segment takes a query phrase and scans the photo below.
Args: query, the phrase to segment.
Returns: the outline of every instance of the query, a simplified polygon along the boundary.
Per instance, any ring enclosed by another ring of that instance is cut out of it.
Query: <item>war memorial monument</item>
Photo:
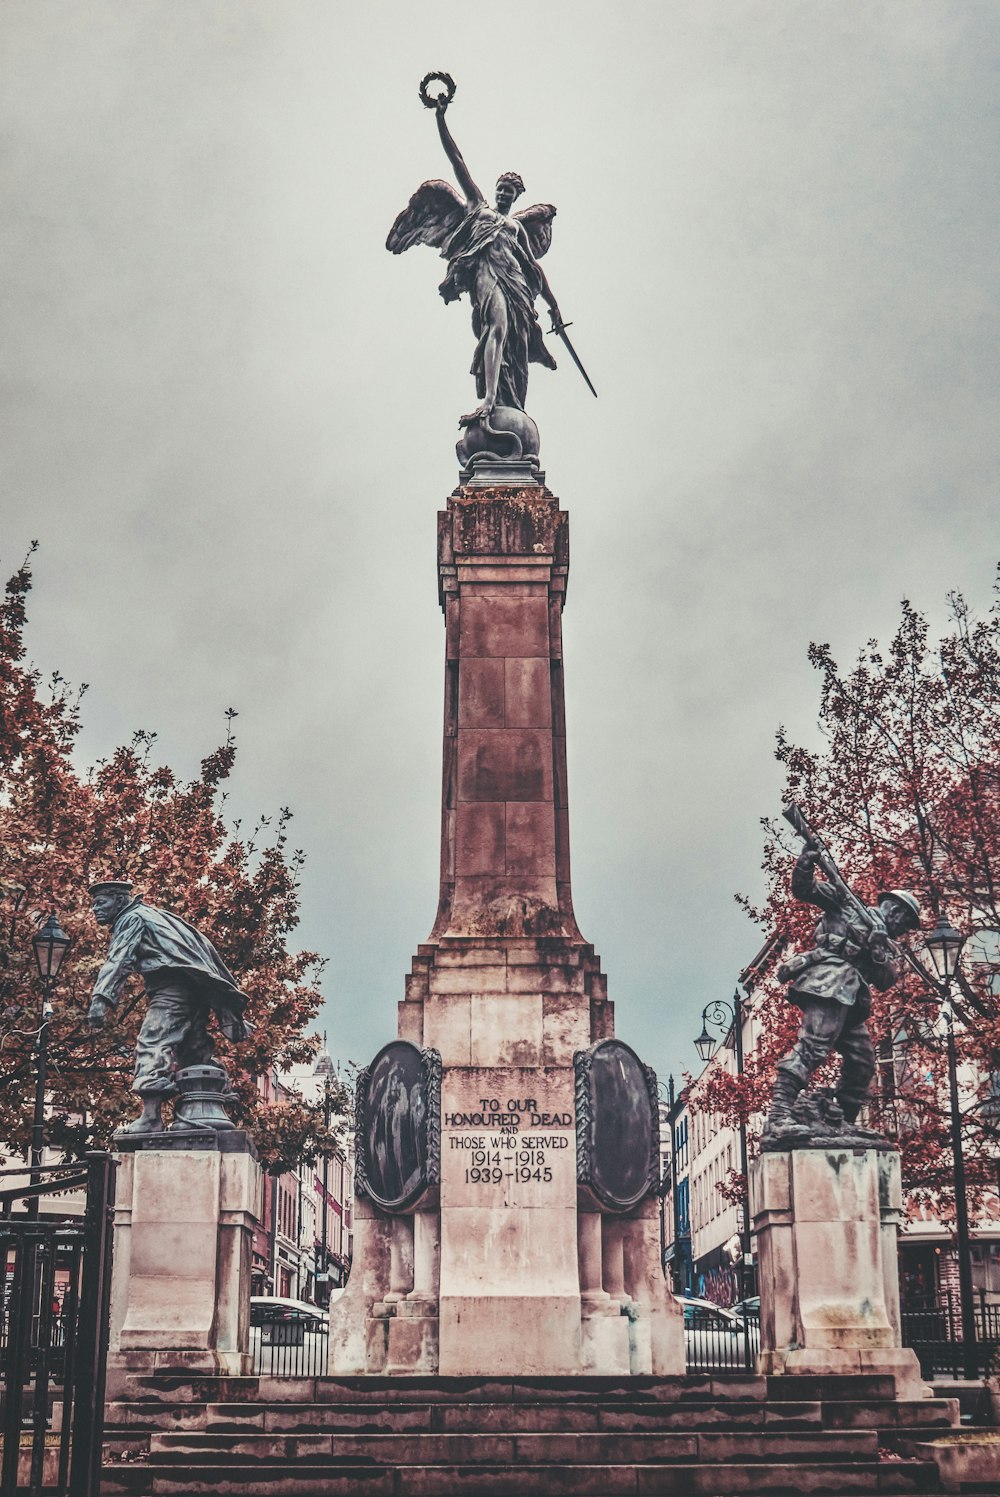
[[[659,1145],[656,1078],[629,1047],[615,1039],[613,1011],[598,958],[577,927],[571,892],[561,618],[569,570],[568,517],[544,482],[536,426],[525,410],[530,364],[554,366],[534,306],[541,295],[565,344],[565,324],[540,262],[550,244],[556,209],[546,204],[515,210],[524,183],[512,172],[500,177],[492,207],[473,180],[445,120],[452,80],[436,75],[420,86],[462,191],[436,180],[420,185],[391,229],[386,246],[395,254],[420,244],[439,248],[448,266],[439,291],[446,302],[468,295],[472,309],[477,406],[460,420],[460,482],[438,519],[438,577],[446,644],[440,896],[434,928],[416,955],[399,1011],[398,1035],[367,1068],[358,1091],[358,1156],[361,1186],[356,1214],[354,1271],[331,1326],[331,1366],[334,1373],[680,1373],[685,1367],[681,1315],[661,1273],[658,1223]]]
[[[530,365],[556,366],[534,304],[547,303],[551,330],[594,394],[543,268],[557,210],[545,203],[517,211],[521,177],[504,172],[491,206],[467,168],[446,121],[456,85],[437,72],[419,86],[458,184],[423,182],[390,228],[389,251],[431,246],[446,261],[442,299],[470,299],[476,403],[459,419],[458,482],[437,519],[438,598],[444,615],[445,656],[440,884],[436,920],[413,960],[392,1036],[359,1076],[354,1260],[346,1290],[331,1309],[328,1375],[283,1383],[248,1375],[249,1244],[258,1180],[252,1141],[225,1117],[225,1082],[203,1027],[208,1006],[242,1024],[240,996],[217,956],[117,885],[94,890],[99,919],[112,911],[112,953],[96,994],[95,1022],[103,1022],[125,965],[143,972],[151,999],[136,1071],[143,1116],[119,1136],[123,1166],[116,1227],[110,1383],[124,1430],[149,1425],[150,1466],[107,1483],[106,1492],[449,1494],[901,1492],[938,1490],[933,1462],[880,1461],[879,1443],[911,1427],[948,1428],[958,1420],[955,1401],[932,1399],[900,1334],[895,1235],[901,1212],[898,1150],[859,1125],[872,1073],[864,1000],[896,980],[900,940],[919,916],[904,890],[867,910],[843,884],[823,843],[793,807],[805,843],[793,891],[822,909],[815,950],[789,961],[790,995],[804,1013],[798,1045],[782,1063],[751,1189],[762,1303],[759,1365],[738,1374],[686,1373],[683,1310],[663,1275],[657,1203],[660,1152],[656,1076],[618,1037],[601,962],[578,928],[572,902],[561,623],[569,571],[569,518],[544,480],[537,427],[526,411]],[[808,1089],[817,1065],[835,1048],[844,1058],[841,1086],[832,1094]],[[174,1125],[162,1127],[162,1090],[181,1088]],[[175,1077],[160,1063],[168,1047],[186,1063]]]

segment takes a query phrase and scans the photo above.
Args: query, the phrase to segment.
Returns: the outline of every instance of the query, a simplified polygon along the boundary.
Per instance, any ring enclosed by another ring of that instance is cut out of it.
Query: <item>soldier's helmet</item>
[[[894,889],[878,893],[878,903],[887,900],[892,900],[904,908],[910,917],[909,924],[909,929],[918,929],[920,922],[920,909],[919,902],[912,893],[902,890]]]

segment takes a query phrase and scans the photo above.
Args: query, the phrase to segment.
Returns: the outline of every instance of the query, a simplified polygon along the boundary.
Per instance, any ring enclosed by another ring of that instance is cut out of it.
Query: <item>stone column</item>
[[[625,1284],[624,1253],[624,1237],[625,1223],[617,1216],[606,1215],[602,1219],[602,1238],[603,1284],[608,1295],[620,1305],[625,1305],[628,1299]]]
[[[389,1317],[385,1312],[385,1298],[390,1289],[390,1264],[392,1253],[393,1222],[361,1194],[356,1196],[353,1214],[354,1234],[352,1267],[344,1292],[330,1308],[330,1373],[337,1376],[376,1375],[384,1373],[388,1354]]]
[[[623,1315],[620,1301],[611,1297],[603,1285],[602,1215],[598,1212],[580,1209],[578,1216],[578,1240],[582,1314],[582,1371],[604,1374],[629,1374],[631,1364],[628,1320]]]
[[[439,1364],[438,1273],[438,1219],[435,1212],[418,1211],[405,1220],[410,1228],[412,1243],[412,1287],[403,1299],[398,1302],[388,1330],[387,1372],[435,1373]]]
[[[603,1287],[602,1266],[601,1214],[595,1211],[580,1211],[578,1217],[578,1246],[581,1295],[585,1311],[604,1311],[610,1306],[610,1296]]]
[[[421,1211],[416,1213],[413,1218],[414,1240],[414,1275],[413,1288],[407,1299],[416,1304],[433,1305],[437,1300],[439,1288],[439,1249],[436,1214]]]
[[[590,1257],[580,1275],[574,1054],[614,1035],[613,1011],[598,957],[577,928],[571,893],[561,619],[568,574],[568,521],[554,496],[524,470],[513,484],[469,481],[453,494],[438,521],[439,596],[444,613],[446,651],[440,892],[430,939],[418,948],[399,1009],[398,1038],[441,1053],[440,1186],[417,1209],[413,1291],[395,1305],[389,1329],[379,1329],[376,1302],[354,1284],[359,1258],[331,1329],[331,1367],[337,1373],[357,1367],[363,1344],[347,1320],[359,1313],[367,1328],[366,1369],[378,1370],[372,1348],[386,1343],[392,1371],[436,1371],[445,1376],[629,1372],[628,1331],[599,1283],[600,1215],[587,1203],[579,1238]],[[374,1213],[364,1227],[373,1251],[384,1251],[386,1233]],[[389,1274],[385,1263],[374,1273],[360,1269],[370,1288]],[[670,1365],[657,1371],[683,1372],[683,1345]],[[663,1314],[672,1306],[660,1271]],[[653,1243],[650,1275],[658,1268],[658,1244]],[[432,1273],[437,1280],[433,1297],[423,1287]]]
[[[462,489],[439,518],[439,578],[446,628],[446,682],[440,899],[431,941],[420,950],[401,1015],[400,1033],[441,1051],[443,1128],[440,1221],[440,1369],[441,1373],[574,1372],[580,1368],[581,1306],[577,1251],[572,1052],[592,1042],[592,1003],[606,1016],[604,981],[573,917],[569,867],[561,627],[568,563],[567,518],[544,486],[517,489]]]
[[[902,1206],[898,1151],[818,1147],[763,1152],[751,1170],[751,1198],[757,1242],[761,1304],[761,1371],[769,1374],[865,1373],[895,1376],[898,1397],[920,1397],[924,1389],[915,1352],[901,1345],[895,1233]]]
[[[622,1247],[625,1290],[632,1307],[631,1333],[631,1372],[669,1375],[684,1371],[686,1358],[682,1315],[666,1283],[662,1265],[658,1202],[648,1198],[622,1222]]]
[[[394,1305],[405,1297],[413,1287],[414,1256],[412,1219],[406,1215],[393,1218],[390,1254],[390,1272],[389,1287],[384,1297],[384,1303]]]
[[[251,1138],[244,1131],[206,1131],[203,1136],[160,1134],[121,1137],[115,1223],[109,1385],[113,1391],[127,1374],[171,1370],[202,1374],[245,1375],[252,1371],[249,1347],[249,1305],[253,1230],[260,1203],[261,1172]]]

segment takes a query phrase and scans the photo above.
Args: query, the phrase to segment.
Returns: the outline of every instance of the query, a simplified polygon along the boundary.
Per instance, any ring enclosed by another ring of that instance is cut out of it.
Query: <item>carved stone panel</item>
[[[657,1188],[659,1172],[659,1121],[655,1072],[643,1064],[630,1046],[611,1038],[575,1055],[577,1150],[577,1182],[603,1211],[626,1213]]]
[[[357,1188],[385,1212],[404,1212],[413,1208],[431,1187],[440,1181],[440,1108],[441,1058],[436,1050],[421,1050],[405,1040],[388,1043],[358,1076],[356,1099]]]

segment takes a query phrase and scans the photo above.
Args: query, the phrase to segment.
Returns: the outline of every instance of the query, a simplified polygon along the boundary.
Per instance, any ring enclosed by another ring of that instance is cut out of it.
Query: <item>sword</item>
[[[565,330],[573,323],[564,323],[558,324],[554,322],[549,334],[557,334],[561,339],[592,394],[597,398],[597,392],[590,379]]]

